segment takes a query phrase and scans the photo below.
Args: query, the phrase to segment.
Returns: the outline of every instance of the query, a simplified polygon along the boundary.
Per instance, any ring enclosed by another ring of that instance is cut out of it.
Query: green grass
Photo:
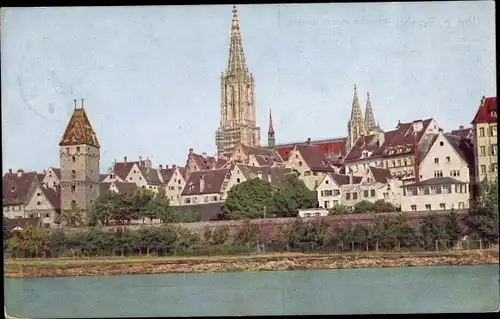
[[[353,257],[362,258],[387,258],[410,257],[436,257],[471,255],[481,253],[481,251],[469,250],[471,251],[428,252],[351,252],[323,254],[315,253],[269,253],[256,255],[242,256],[192,256],[171,256],[167,257],[149,256],[119,257],[102,257],[80,258],[29,259],[14,259],[10,258],[5,260],[6,270],[20,269],[24,267],[47,268],[64,268],[91,265],[125,264],[144,263],[182,263],[191,261],[210,262],[235,261],[240,261],[277,260],[287,258],[326,258],[330,257],[347,258]]]

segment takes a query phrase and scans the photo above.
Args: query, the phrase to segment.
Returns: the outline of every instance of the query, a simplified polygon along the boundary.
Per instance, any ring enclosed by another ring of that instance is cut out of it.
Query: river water
[[[499,265],[475,266],[391,268],[365,269],[218,273],[111,276],[5,279],[5,303],[8,314],[25,318],[152,316],[212,316],[257,315],[340,314],[394,313],[482,312],[498,310],[499,305]]]

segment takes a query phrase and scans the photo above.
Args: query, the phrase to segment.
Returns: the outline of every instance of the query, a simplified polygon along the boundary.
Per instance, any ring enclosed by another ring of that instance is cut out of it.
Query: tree
[[[71,209],[69,210],[63,210],[61,215],[61,219],[63,223],[67,223],[65,224],[70,227],[74,227],[83,225],[84,222],[81,210],[74,201],[71,204]]]
[[[153,212],[152,214],[151,209],[152,207],[157,208],[156,206],[161,200],[151,206],[150,203],[156,196],[151,190],[139,188],[135,194],[127,199],[128,203],[127,207],[128,213],[133,218],[142,218],[144,223],[145,218],[155,218],[158,211]],[[164,198],[164,189],[160,188],[159,194],[156,194],[160,196],[157,198]]]
[[[380,200],[375,201],[373,205],[373,211],[377,213],[394,212],[397,210],[395,206],[393,204],[382,199],[378,199]]]
[[[476,206],[472,209],[467,223],[469,227],[469,234],[478,236],[482,240],[492,244],[497,244],[499,241],[499,222],[498,199],[498,180],[496,179],[483,181],[481,185],[481,196]]]
[[[309,190],[303,181],[294,176],[281,184],[274,197],[274,210],[276,215],[280,217],[297,217],[299,208],[300,209],[312,208],[317,207],[317,192]]]
[[[22,240],[24,243],[24,248],[28,253],[37,257],[42,253],[45,254],[50,248],[50,239],[48,230],[43,228],[29,226],[21,231],[22,235]]]
[[[120,196],[116,193],[108,190],[108,191],[100,195],[96,200],[89,213],[89,224],[92,225],[100,224],[101,225],[108,225],[110,220],[114,213],[118,208],[119,201],[121,200]]]
[[[225,243],[228,240],[229,236],[229,230],[230,232],[229,226],[225,225],[221,226],[216,227],[212,234],[212,240],[213,244],[217,245]]]
[[[347,214],[347,213],[351,212],[351,210],[348,206],[344,205],[336,204],[338,205],[334,205],[329,211],[329,215],[343,214]]]
[[[10,238],[11,236],[12,235],[10,230],[9,229],[9,219],[5,217],[3,217],[3,238],[4,242]]]
[[[222,219],[234,219],[257,218],[263,218],[265,210],[272,211],[273,197],[275,190],[273,186],[267,181],[265,181],[257,178],[255,179],[248,180],[233,187],[229,190],[228,195],[222,210]]]
[[[448,214],[444,217],[444,219],[445,227],[448,239],[449,240],[453,242],[455,242],[461,238],[464,232],[462,220],[454,210],[453,210]]]
[[[160,219],[163,223],[174,222],[174,216],[173,211],[170,205],[168,197],[165,194],[165,192],[162,188],[153,198],[149,200],[146,206],[146,210],[143,213],[143,217],[146,216],[151,219],[156,218]]]
[[[250,220],[245,220],[242,226],[242,227],[237,233],[235,237],[235,241],[238,243],[243,244],[248,244],[248,245],[252,244],[257,243],[258,240],[260,235],[260,230],[258,225],[256,224],[251,223]]]
[[[427,249],[431,249],[435,247],[436,241],[442,243],[447,237],[446,229],[446,225],[443,219],[439,216],[435,214],[431,214],[424,217],[420,226],[420,233],[422,236],[423,243]]]
[[[357,203],[354,207],[354,212],[357,213],[373,213],[374,211],[374,204],[366,200],[364,200],[362,201]]]

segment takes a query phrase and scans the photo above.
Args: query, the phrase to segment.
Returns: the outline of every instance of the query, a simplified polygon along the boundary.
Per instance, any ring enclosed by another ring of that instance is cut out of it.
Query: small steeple
[[[350,118],[347,125],[348,133],[347,131],[346,151],[348,152],[359,137],[365,134],[364,124],[362,112],[359,102],[356,85],[354,85],[354,92]]]
[[[274,149],[275,147],[275,134],[273,126],[271,110],[270,108],[269,115],[269,119],[268,138],[268,147]]]
[[[231,34],[230,38],[229,53],[228,70],[227,68],[228,73],[242,72],[249,72],[246,65],[242,42],[239,25],[236,6],[233,4],[232,17]]]
[[[367,133],[375,129],[375,121],[371,104],[370,97],[369,93],[367,93],[367,100],[365,112],[364,126],[365,130]]]

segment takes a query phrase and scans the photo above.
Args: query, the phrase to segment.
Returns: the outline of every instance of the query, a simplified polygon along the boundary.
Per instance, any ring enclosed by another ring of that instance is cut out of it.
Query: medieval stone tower
[[[75,99],[75,108],[59,144],[60,148],[61,188],[61,211],[73,210],[77,207],[81,210],[84,215],[92,207],[93,203],[99,195],[99,175],[100,145],[83,107],[83,98],[81,108],[77,108]]]
[[[254,96],[254,79],[251,73],[249,73],[245,60],[236,7],[233,5],[233,11],[229,49],[229,58],[227,68],[221,75],[221,93],[220,124],[216,132],[216,143],[218,156],[225,156],[230,152],[236,143],[241,142],[246,145],[251,146],[260,146],[260,128],[256,126],[256,114]]]
[[[372,107],[369,93],[367,93],[367,99],[365,113],[365,117],[363,120],[363,115],[361,109],[357,93],[356,85],[354,85],[354,93],[352,105],[351,116],[348,122],[347,127],[347,131],[346,152],[350,152],[349,151],[355,143],[358,138],[366,134],[372,134],[376,132],[382,132],[378,124],[376,126]]]

